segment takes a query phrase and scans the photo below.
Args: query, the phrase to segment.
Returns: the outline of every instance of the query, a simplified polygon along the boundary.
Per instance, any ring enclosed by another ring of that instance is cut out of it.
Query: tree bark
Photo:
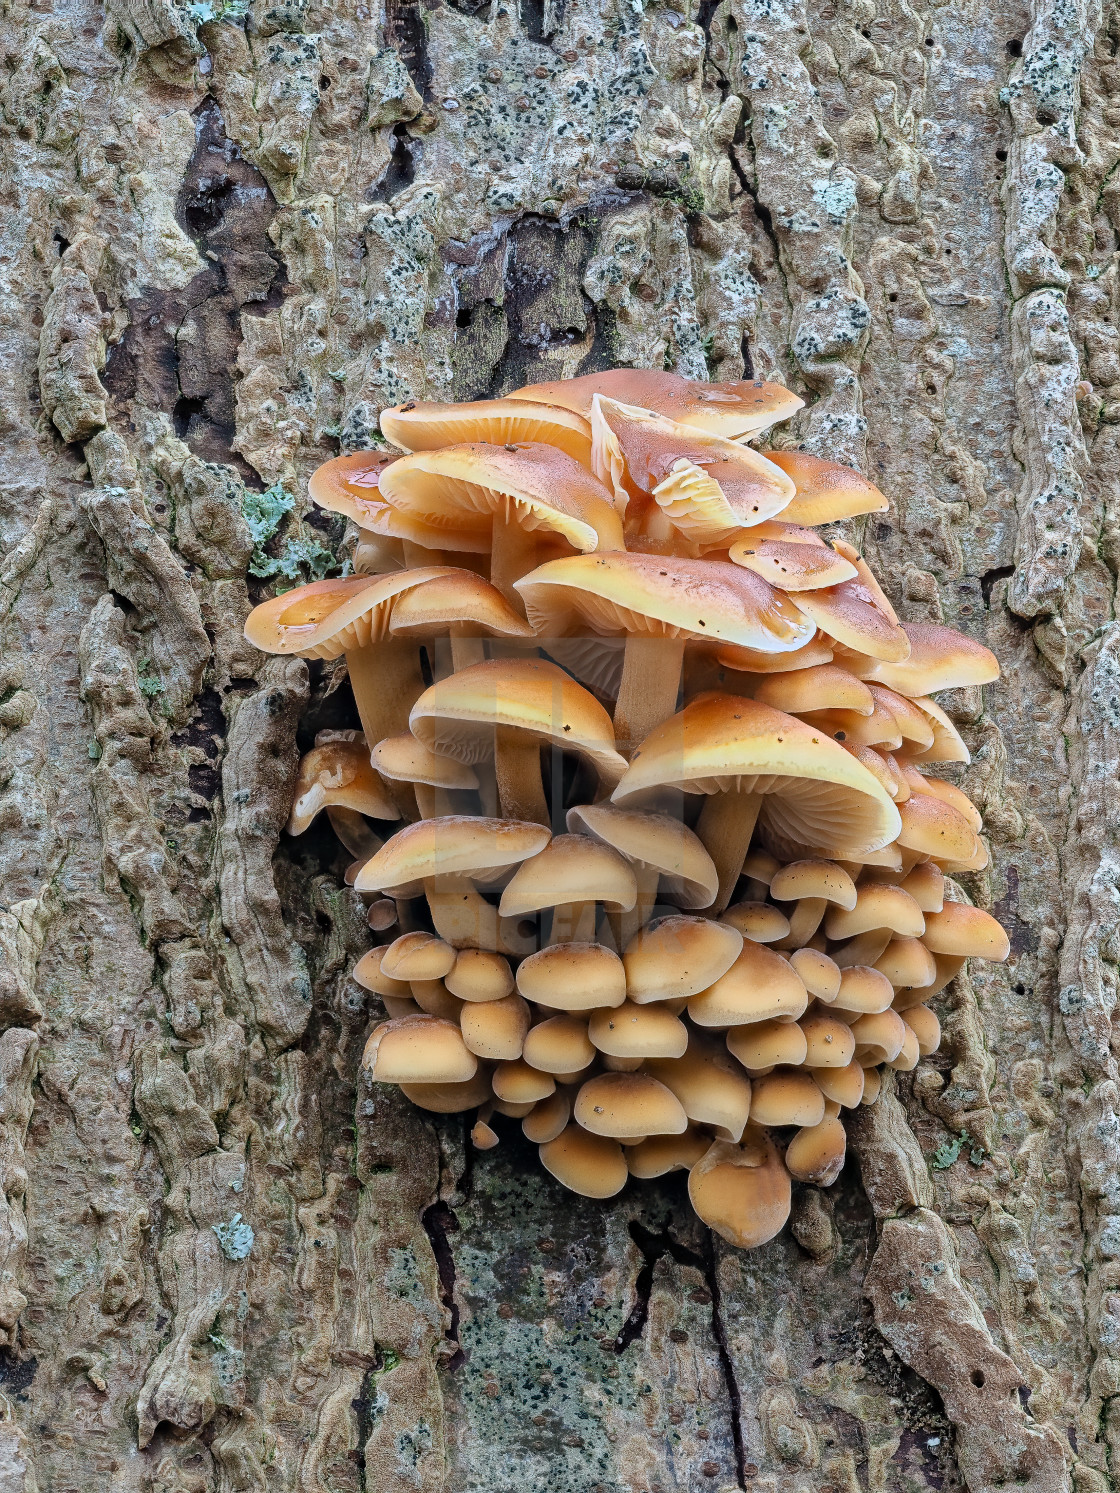
[[[461,1492],[938,1489],[1107,1492],[1120,1464],[1120,1083],[1112,1037],[1120,943],[1120,627],[1112,620],[1118,559],[1117,12],[1088,5],[706,0],[691,13],[625,0],[426,1],[202,0],[36,0],[0,7],[4,165],[0,547],[0,1459],[4,1490]],[[806,409],[774,438],[860,467],[892,498],[891,513],[849,526],[905,620],[946,620],[998,651],[1003,681],[942,698],[974,754],[959,780],[984,811],[993,865],[962,883],[1012,934],[1012,961],[958,978],[938,1000],[944,1045],[853,1124],[853,1163],[832,1190],[799,1189],[792,1226],[763,1250],[739,1254],[696,1224],[678,1176],[596,1203],[562,1194],[508,1120],[495,1151],[470,1153],[461,1119],[428,1117],[361,1076],[358,1057],[380,1004],[348,976],[369,934],[326,822],[294,842],[283,835],[297,760],[320,728],[356,724],[339,668],[261,657],[240,631],[269,556],[295,570],[354,541],[305,499],[307,474],[336,451],[374,443],[379,409],[407,397],[472,398],[618,363],[672,368],[695,378],[775,377],[806,396]],[[264,488],[296,500],[273,538],[245,519]]]

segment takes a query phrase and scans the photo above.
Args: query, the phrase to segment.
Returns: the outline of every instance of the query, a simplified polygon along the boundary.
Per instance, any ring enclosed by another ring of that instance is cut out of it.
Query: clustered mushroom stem
[[[539,741],[512,729],[497,727],[495,735],[495,768],[502,815],[507,818],[536,823],[551,828],[551,817],[542,784]]]
[[[404,565],[407,569],[444,564],[444,557],[442,552],[425,547],[412,540],[402,539],[402,545]]]
[[[439,809],[437,805],[437,788],[431,784],[418,782],[413,785],[416,796],[417,805],[421,819],[431,819],[437,817],[439,813]]]
[[[496,908],[482,897],[467,877],[449,875],[425,880],[424,887],[434,927],[439,936],[455,948],[480,948],[519,958],[532,951],[535,946],[532,938],[518,935],[513,920],[500,918]]]
[[[734,788],[727,792],[710,795],[705,802],[695,830],[717,868],[719,889],[715,901],[707,911],[710,916],[718,916],[728,905],[740,875],[761,806],[762,795]]]
[[[620,949],[624,949],[649,920],[657,900],[660,878],[660,871],[655,867],[638,862],[633,863],[637,892],[634,908],[619,912],[618,936]]]
[[[457,672],[476,664],[483,663],[486,657],[483,639],[479,636],[468,635],[464,629],[470,624],[459,623],[451,625],[450,634],[451,656],[453,670]]]
[[[780,941],[779,948],[787,945],[793,949],[804,947],[814,936],[822,920],[828,904],[825,898],[806,897],[799,900],[789,919],[790,931],[786,938]]]
[[[558,905],[553,908],[549,940],[552,945],[576,942],[594,942],[596,938],[596,901],[580,901]]]
[[[388,637],[362,648],[346,651],[347,667],[356,705],[366,739],[371,747],[385,738],[407,731],[410,709],[424,687],[418,645],[407,640]],[[386,780],[385,787],[406,819],[414,819],[417,813],[415,797],[408,783]]]
[[[685,639],[655,638],[631,635],[626,640],[623,669],[614,716],[616,743],[620,752],[628,756],[653,729],[675,713],[684,657]]]
[[[347,851],[357,859],[368,860],[381,848],[383,841],[371,831],[362,813],[336,805],[328,805],[326,811],[333,830]]]
[[[524,615],[524,601],[513,585],[536,566],[538,541],[535,535],[525,530],[516,522],[507,522],[502,514],[495,514],[492,531],[491,582],[504,596],[520,617]]]

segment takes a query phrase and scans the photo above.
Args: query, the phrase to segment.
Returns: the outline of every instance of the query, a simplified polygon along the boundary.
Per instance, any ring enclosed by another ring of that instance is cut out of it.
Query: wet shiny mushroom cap
[[[589,468],[592,431],[585,416],[558,405],[502,398],[452,403],[411,400],[381,412],[380,423],[383,434],[404,452],[438,449],[463,443],[480,442],[497,445],[526,442],[542,443],[560,449]]]
[[[796,718],[739,696],[705,695],[650,733],[637,751],[612,796],[617,804],[666,785],[697,793],[715,793],[730,788],[764,794],[760,821],[805,844],[872,849],[891,843],[899,831],[898,810],[873,775],[837,743]]]
[[[628,908],[634,905],[636,890],[634,874],[627,860],[609,846],[585,835],[557,835],[534,857],[521,863],[503,891],[499,911],[502,916],[523,916],[549,907],[580,902],[601,902],[617,908]]]
[[[401,1083],[458,1083],[471,1079],[477,1071],[477,1058],[467,1049],[457,1023],[423,1014],[390,1020],[375,1028],[367,1042],[362,1061],[371,1070],[374,1081]]]
[[[464,569],[455,569],[448,574],[415,586],[400,596],[394,604],[390,624],[392,635],[419,639],[443,635],[452,629],[478,636],[525,638],[532,636],[532,629],[511,607],[500,591],[475,573]]]
[[[245,624],[246,639],[267,653],[331,660],[352,649],[364,648],[386,636],[395,599],[412,587],[453,573],[451,567],[429,566],[384,575],[362,576],[317,581],[283,593],[253,608]]]
[[[448,944],[434,935],[423,931],[413,931],[400,936],[384,949],[381,961],[381,972],[399,981],[428,980],[441,980],[449,973],[456,961],[456,951]]]
[[[613,726],[608,714],[593,696],[557,666],[541,659],[498,659],[471,666],[435,683],[419,697],[410,715],[410,729],[430,750],[473,765],[494,756],[495,728],[506,728],[536,739],[539,743],[574,752],[593,764],[605,784],[615,784],[625,769],[625,760],[615,751]]]
[[[445,816],[413,823],[395,834],[362,868],[354,884],[358,891],[394,890],[411,887],[429,878],[460,875],[481,877],[486,873],[513,866],[539,851],[550,838],[549,832],[539,825],[518,821],[466,816]]]
[[[706,907],[714,900],[718,880],[715,866],[697,835],[677,818],[660,812],[621,808],[608,802],[574,807],[566,813],[569,830],[588,833],[612,846],[637,865],[657,871],[664,882],[667,894],[679,905],[690,911]]]
[[[640,406],[691,426],[733,439],[749,435],[792,417],[804,402],[779,384],[750,380],[711,384],[663,371],[621,368],[575,378],[528,385],[512,392],[510,399],[557,404],[590,418],[593,397],[597,394],[628,404]]]
[[[548,562],[514,583],[525,601],[527,616],[539,636],[559,636],[581,625],[608,636],[623,633],[647,637],[683,638],[688,641],[728,643],[766,651],[785,652],[805,645],[815,630],[789,601],[753,573],[723,561],[621,552],[573,556]]]
[[[801,451],[771,451],[767,456],[794,481],[796,491],[783,516],[792,524],[816,525],[834,522],[865,513],[887,512],[889,505],[887,499],[876,487],[855,470]]]
[[[555,448],[538,443],[485,444],[478,441],[401,457],[381,474],[380,491],[393,510],[414,517],[434,529],[488,531],[494,521],[561,539],[578,551],[623,548],[621,524],[609,491],[572,457]]]
[[[999,664],[992,651],[968,636],[942,624],[902,623],[902,628],[910,644],[909,653],[900,659],[892,660],[882,655],[866,660],[861,672],[863,678],[875,680],[908,697],[923,697],[943,690],[990,683],[999,677]]]
[[[517,988],[525,998],[537,1004],[562,1011],[586,1011],[601,1007],[621,1005],[626,995],[625,970],[617,954],[600,944],[577,942],[548,947],[523,959],[517,971]]]

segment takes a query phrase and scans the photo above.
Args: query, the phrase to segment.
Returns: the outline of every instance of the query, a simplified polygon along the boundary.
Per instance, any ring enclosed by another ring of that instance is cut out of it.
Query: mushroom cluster
[[[1009,941],[993,917],[956,897],[945,876],[985,866],[980,815],[959,787],[930,773],[930,764],[968,762],[968,749],[932,693],[994,680],[999,667],[989,650],[945,626],[902,624],[856,548],[818,527],[887,508],[885,497],[858,472],[798,451],[757,452],[747,442],[801,405],[785,388],[762,382],[703,384],[665,373],[618,370],[455,405],[410,401],[381,415],[382,432],[401,454],[359,452],[330,461],[311,477],[312,500],[356,524],[355,574],[291,589],[254,609],[245,632],[263,651],[329,660],[344,654],[362,730],[323,733],[302,764],[289,830],[298,835],[322,809],[355,861],[347,878],[370,899],[369,922],[378,940],[353,972],[387,1009],[364,1050],[371,1073],[429,1112],[475,1112],[473,1143],[495,1146],[494,1113],[517,1118],[550,1174],[585,1196],[611,1197],[628,1181],[685,1169],[696,1214],[734,1244],[750,1248],[774,1236],[790,1212],[791,1178],[828,1186],[844,1165],[844,1110],[877,1100],[881,1069],[910,1070],[940,1042],[931,1000],[971,958],[1006,959]]]

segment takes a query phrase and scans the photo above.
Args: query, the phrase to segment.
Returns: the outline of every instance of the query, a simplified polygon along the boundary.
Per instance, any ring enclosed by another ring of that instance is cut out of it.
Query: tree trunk
[[[0,1422],[4,1492],[262,1490],[487,1493],[712,1490],[1108,1489],[1120,1463],[1120,1078],[1110,1039],[1120,957],[1120,626],[1111,620],[1117,563],[1117,16],[1076,0],[1064,7],[704,0],[693,15],[632,1],[412,1],[235,0],[30,0],[1,7],[5,60],[0,555],[0,1378],[11,1409]],[[497,1150],[471,1154],[460,1118],[427,1117],[359,1072],[363,1038],[381,1007],[348,976],[369,935],[326,822],[294,842],[283,835],[297,758],[323,726],[356,725],[340,668],[261,657],[240,632],[270,562],[306,579],[348,540],[305,500],[306,475],[331,454],[375,441],[378,410],[409,395],[467,399],[617,363],[673,368],[692,377],[773,376],[804,394],[807,409],[775,439],[858,465],[892,498],[891,513],[851,526],[904,619],[952,622],[999,652],[1003,682],[944,699],[975,757],[959,779],[984,810],[993,866],[963,883],[1012,933],[1013,959],[958,979],[939,1000],[945,1044],[852,1125],[854,1159],[833,1190],[799,1189],[792,1226],[763,1250],[740,1254],[695,1223],[679,1175],[600,1204],[562,1194],[507,1120]]]

